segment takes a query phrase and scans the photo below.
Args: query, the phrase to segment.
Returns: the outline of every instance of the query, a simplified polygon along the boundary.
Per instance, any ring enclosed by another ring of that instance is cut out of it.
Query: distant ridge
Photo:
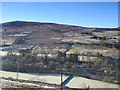
[[[74,25],[63,24],[55,23],[44,22],[40,22],[26,21],[22,21],[16,20],[18,21],[13,21],[1,23],[3,26],[12,27],[10,26],[15,26],[15,25],[19,27],[19,26],[22,27],[20,26],[31,25],[39,25],[37,24],[41,25],[39,24],[44,25],[61,25],[68,26],[77,27],[81,28],[79,27],[84,28],[88,28],[101,29],[116,29],[114,28],[106,28],[92,27],[87,27]],[[116,27],[116,28],[120,28],[120,27]]]
[[[6,22],[2,23],[3,26],[11,27],[12,26],[16,26],[14,25],[19,26],[32,25],[60,25],[67,26],[78,27],[81,28],[79,27],[84,28],[88,28],[86,27],[78,26],[74,25],[60,24],[56,23],[42,22],[38,22],[24,21],[18,21],[20,20],[16,21]]]
[[[30,25],[43,25],[47,24],[48,25],[52,25],[56,23],[46,23],[34,22],[22,21],[13,21],[11,22],[6,22],[1,24],[6,27],[11,27],[15,26],[20,27],[28,25],[32,26]]]
[[[2,24],[2,35],[5,39],[7,38],[9,43],[9,39],[11,39],[12,44],[17,45],[15,44],[24,45],[56,45],[62,45],[60,46],[70,43],[81,44],[81,43],[86,45],[91,44],[89,45],[93,44],[93,41],[91,38],[95,38],[98,36],[94,34],[97,33],[103,33],[107,31],[116,31],[120,31],[120,29],[118,28],[94,28],[78,26],[70,25],[61,24],[53,23],[34,22],[23,21],[14,21],[10,22],[7,22]],[[86,42],[84,38],[88,38],[92,41],[89,41],[86,39]],[[85,43],[81,42],[82,40],[82,38]],[[95,46],[96,44],[96,42],[94,42]],[[98,41],[97,45],[99,43]],[[118,32],[114,32],[116,33]]]

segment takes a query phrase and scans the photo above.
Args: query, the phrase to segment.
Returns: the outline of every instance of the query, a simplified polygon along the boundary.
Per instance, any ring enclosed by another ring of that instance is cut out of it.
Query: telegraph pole
[[[19,72],[18,74],[20,65],[18,60],[17,58],[17,74],[16,79],[18,79],[18,78]]]
[[[17,64],[17,75],[16,79],[18,79],[18,74],[19,68],[19,64]]]
[[[62,83],[63,80],[62,75],[62,64],[61,67],[61,90],[63,90]]]
[[[63,83],[63,76],[62,67],[62,63],[61,65],[61,90],[63,90],[62,81]],[[60,57],[62,58],[60,60],[64,59],[64,57]]]

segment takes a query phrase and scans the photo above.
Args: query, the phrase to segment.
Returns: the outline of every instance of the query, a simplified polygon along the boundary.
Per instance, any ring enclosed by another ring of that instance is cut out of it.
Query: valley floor
[[[36,87],[49,88],[53,88],[57,87],[56,88],[60,87],[61,81],[61,76],[57,74],[58,75],[53,74],[52,76],[52,74],[44,75],[35,75],[31,74],[21,73],[18,74],[18,78],[19,80],[23,80],[24,82],[21,83],[18,81],[13,81],[7,80],[11,78],[15,80],[16,80],[17,76],[17,73],[16,72],[0,71],[1,75],[0,76],[2,79],[1,78],[2,87],[5,87],[11,83],[10,82],[12,83],[11,86],[14,86],[14,84],[16,85],[20,85],[20,84],[25,86],[29,85],[27,86]],[[108,83],[100,81],[89,79],[81,77],[75,76],[73,76],[75,77],[71,79],[66,85],[67,87],[74,88],[89,88],[87,87],[92,88],[120,88],[120,85],[111,83]],[[33,81],[46,83],[48,84],[44,84],[29,82],[25,82],[26,81],[24,80]],[[65,81],[68,77],[67,75],[63,75],[63,81]],[[58,87],[56,86],[59,85]],[[8,82],[9,84],[7,84]],[[53,85],[55,86],[52,86]]]

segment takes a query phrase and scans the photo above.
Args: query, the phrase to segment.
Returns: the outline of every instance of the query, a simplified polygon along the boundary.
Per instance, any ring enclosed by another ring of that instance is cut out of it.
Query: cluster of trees
[[[15,44],[21,44],[25,42],[25,37],[20,38],[22,37],[18,38],[12,43]]]
[[[62,66],[66,67],[66,63],[68,62],[70,63],[71,61],[72,65],[77,62],[78,62],[78,58],[77,55],[70,55],[70,57],[67,57],[65,54],[65,53],[58,52],[58,54],[56,58],[51,58],[46,55],[45,57],[39,57],[36,55],[26,54],[18,55],[20,56],[13,54],[8,54],[8,55],[3,57],[2,59],[3,63],[2,61],[3,70],[15,71],[19,70],[17,71],[24,72],[41,72],[45,73],[43,72],[49,73],[53,72],[56,73],[60,73],[60,67]],[[68,67],[70,67],[69,65]]]
[[[83,76],[85,77],[97,79],[106,81],[111,82],[117,81],[120,75],[118,69],[119,71],[118,63],[120,63],[120,60],[106,57],[100,56],[99,55],[99,59],[94,62],[82,62],[78,60],[78,55],[76,54],[71,54],[68,56],[64,53],[58,52],[58,53],[57,57],[53,58],[48,57],[47,55],[44,57],[39,57],[36,55],[27,54],[23,54],[18,56],[13,54],[8,54],[8,55],[3,57],[2,60],[2,62],[3,70],[19,72],[23,72],[38,73],[61,73],[61,69],[62,67],[62,72],[66,74],[69,74]]]
[[[92,69],[90,71],[93,75],[92,76],[93,78],[98,79],[109,82],[119,83],[118,77],[119,79],[120,77],[120,72],[119,74],[120,70],[119,68],[120,60],[118,59],[107,57],[100,56],[102,57],[98,60],[94,62],[90,62],[86,63],[83,64],[83,67]]]
[[[52,29],[50,30],[56,32],[60,33],[62,31],[59,29]]]

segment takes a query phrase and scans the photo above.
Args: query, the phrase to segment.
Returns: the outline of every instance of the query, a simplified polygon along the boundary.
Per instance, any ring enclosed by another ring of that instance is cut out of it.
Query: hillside
[[[31,44],[44,44],[53,43],[51,44],[55,43],[59,43],[62,41],[60,40],[67,37],[67,35],[65,33],[75,29],[80,29],[83,27],[73,26],[59,24],[49,23],[43,23],[31,22],[19,21],[15,21],[13,22],[4,23],[2,24],[3,30],[3,40],[4,38],[7,39],[12,39],[14,40],[23,38],[21,39],[26,39],[24,40],[20,40],[23,41],[19,43],[22,44],[26,44],[24,43]],[[14,43],[18,43],[20,42],[16,42]]]
[[[74,48],[75,47],[84,47],[84,49],[91,49],[105,50],[112,50],[113,52],[115,51],[120,49],[119,46],[118,41],[119,37],[118,36],[119,28],[93,28],[78,26],[66,25],[62,24],[48,23],[32,22],[20,21],[14,21],[12,22],[3,23],[2,26],[2,42],[4,46],[8,45],[12,46],[8,49],[3,49],[6,50],[17,50],[22,48],[31,49],[31,47],[37,47],[35,46],[42,48],[40,47],[57,48],[67,48],[65,47],[69,44],[72,44]],[[115,54],[110,54],[108,55],[112,55],[115,57],[119,55]],[[75,52],[77,52],[76,50]],[[107,51],[109,52],[111,51]],[[15,48],[12,48],[13,47]]]
[[[116,28],[112,29],[108,28],[107,29],[101,28],[89,28],[77,26],[73,26],[60,24],[50,23],[43,23],[33,22],[17,21],[12,21],[14,22],[3,23],[2,25],[3,31],[2,29],[3,33],[3,40],[5,39],[7,40],[8,38],[8,43],[10,43],[10,41],[14,42],[16,45],[17,43],[20,44],[50,44],[66,42],[72,42],[89,43],[93,43],[89,40],[85,40],[87,39],[90,39],[90,37],[95,36],[99,31],[99,33],[107,31],[106,32],[113,30],[112,31],[112,32],[117,33],[118,29]],[[80,42],[80,40],[84,40],[84,42]],[[16,40],[16,39],[21,42],[14,41]],[[99,41],[96,41],[96,43],[99,43]],[[117,34],[113,35],[116,36],[116,35]],[[25,40],[20,40],[23,39]],[[104,36],[106,36],[105,34]],[[102,36],[103,38],[103,35]],[[70,40],[71,39],[73,40]]]

